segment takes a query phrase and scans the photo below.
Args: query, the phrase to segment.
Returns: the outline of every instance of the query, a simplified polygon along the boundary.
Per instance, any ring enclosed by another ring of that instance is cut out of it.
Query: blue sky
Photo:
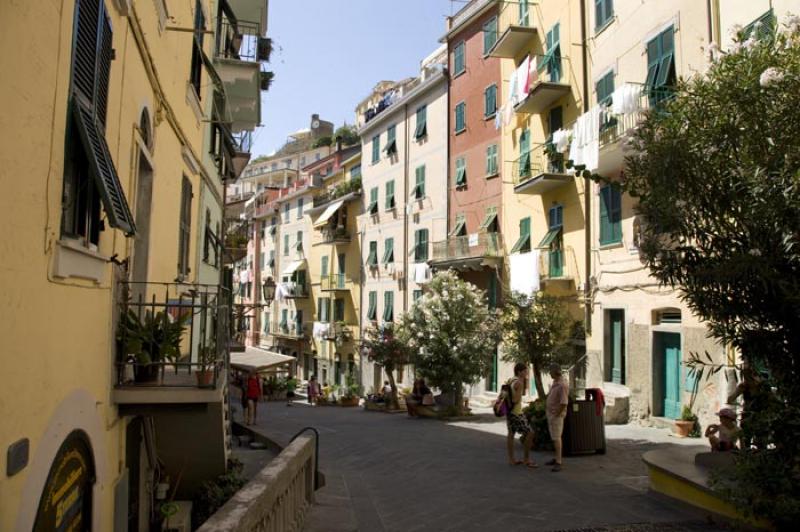
[[[270,0],[268,35],[273,39],[274,49],[268,69],[275,72],[275,78],[269,91],[262,93],[262,126],[254,134],[253,157],[271,152],[281,146],[289,133],[309,126],[311,114],[315,113],[339,126],[345,121],[353,124],[355,104],[368,95],[373,86],[380,80],[395,80],[417,75],[420,61],[439,46],[438,40],[445,32],[445,17],[455,12],[464,5],[463,1],[437,0]]]

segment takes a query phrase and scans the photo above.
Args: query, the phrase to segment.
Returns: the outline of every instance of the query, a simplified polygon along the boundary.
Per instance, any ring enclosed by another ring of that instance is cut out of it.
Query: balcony
[[[260,95],[262,80],[261,62],[268,60],[271,52],[271,41],[263,36],[261,19],[249,21],[233,11],[232,6],[227,2],[222,2],[216,36],[214,66],[224,86],[227,98],[226,121],[230,123],[232,132],[254,129],[261,121]],[[242,5],[249,2],[237,2]]]
[[[361,178],[359,177],[350,180],[342,182],[334,186],[329,188],[323,193],[318,195],[313,198],[313,208],[324,207],[334,200],[341,199],[345,202],[360,197],[362,190],[362,185]]]
[[[339,345],[349,342],[353,340],[353,329],[357,325],[351,325],[342,321],[338,321],[333,323],[328,324],[323,335],[324,339],[336,342]]]
[[[269,334],[273,335],[274,337],[292,340],[304,340],[309,338],[309,324],[298,322],[269,322]]]
[[[571,90],[569,81],[571,70],[569,58],[557,55],[549,56],[532,56],[531,59],[535,58],[537,66],[535,79],[531,81],[528,95],[517,103],[514,109],[517,113],[532,114],[540,114],[559,99],[569,94]]]
[[[352,279],[347,279],[345,273],[339,273],[337,274],[332,274],[321,278],[321,291],[325,292],[340,291],[347,291],[351,289]]]
[[[229,340],[230,293],[216,285],[197,285],[173,283],[148,283],[122,282],[120,286],[121,311],[117,333],[116,377],[111,399],[123,410],[134,413],[168,404],[196,405],[221,401],[225,376],[224,359]]]
[[[537,34],[537,29],[532,25],[533,18],[532,1],[526,10],[520,6],[520,1],[503,1],[503,6],[500,11],[498,32],[500,32],[495,44],[488,55],[492,57],[503,58],[515,58],[526,49]]]
[[[283,282],[279,283],[279,290],[281,290],[285,299],[305,299],[309,297],[309,287],[307,283],[299,283],[295,281],[291,281],[287,282]]]
[[[326,226],[321,232],[321,238],[322,236],[321,244],[348,244],[351,240],[351,236],[348,230],[344,227],[340,226],[336,227]]]
[[[573,181],[573,176],[566,173],[564,158],[563,154],[548,154],[547,145],[543,144],[531,150],[527,155],[523,155],[513,162],[512,169],[515,193],[542,194],[559,188]]]
[[[236,226],[232,227],[225,236],[225,251],[228,255],[230,262],[234,263],[239,261],[247,255],[247,249],[249,238],[249,225],[245,222],[241,222]]]
[[[560,249],[556,249],[542,250],[540,257],[540,281],[543,283],[561,283],[572,284],[577,287],[580,283],[577,261],[572,247],[568,246]]]
[[[433,254],[432,265],[438,269],[453,267],[457,269],[480,269],[486,266],[494,265],[503,259],[503,241],[501,233],[489,232],[449,238],[446,240],[433,243]]]

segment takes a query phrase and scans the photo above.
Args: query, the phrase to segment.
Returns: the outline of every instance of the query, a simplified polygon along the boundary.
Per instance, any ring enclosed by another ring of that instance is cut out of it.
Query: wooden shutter
[[[98,0],[79,0],[76,5],[75,25],[76,23],[75,40],[72,61],[72,87],[82,95],[93,106],[95,102],[95,75],[97,71],[98,53],[98,44],[101,36],[98,28],[101,15],[102,3]]]
[[[105,129],[106,118],[110,77],[111,63],[113,57],[112,38],[112,30],[110,22],[106,14],[102,12],[100,22],[99,49],[97,67],[97,75],[95,79],[95,92],[96,96],[95,105],[95,111],[99,124]]]

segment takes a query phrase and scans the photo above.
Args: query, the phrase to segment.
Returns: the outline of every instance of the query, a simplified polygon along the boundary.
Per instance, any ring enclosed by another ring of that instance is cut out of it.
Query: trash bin
[[[594,393],[594,389],[586,389],[586,399],[569,401],[562,439],[564,453],[570,455],[585,453],[605,454],[606,446],[602,396]]]

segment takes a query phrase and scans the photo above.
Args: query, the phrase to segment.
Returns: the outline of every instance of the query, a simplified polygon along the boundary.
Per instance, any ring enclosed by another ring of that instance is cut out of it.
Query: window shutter
[[[420,229],[415,232],[415,262],[424,262],[428,260],[428,229]]]
[[[367,316],[368,320],[375,320],[377,317],[377,291],[369,291],[369,304]]]
[[[421,106],[423,107],[418,108],[416,114],[416,120],[415,139],[419,140],[427,134],[426,121],[426,106]]]
[[[418,200],[425,196],[425,165],[416,168],[416,176],[415,196]]]
[[[386,181],[386,191],[385,208],[390,209],[395,207],[394,188],[394,180]]]
[[[380,159],[380,136],[374,136],[372,140],[372,162],[377,163]]]
[[[327,256],[323,256],[321,259],[321,276],[325,278],[328,274],[328,262],[329,258]]]
[[[113,54],[112,41],[112,30],[110,22],[104,11],[101,16],[101,34],[99,38],[98,70],[96,80],[95,78],[96,85],[95,89],[96,93],[95,108],[99,124],[105,129],[110,76],[111,63]]]
[[[72,86],[94,106],[95,102],[95,74],[97,70],[98,56],[98,24],[101,14],[101,2],[97,0],[79,0],[76,4],[76,21],[75,42],[72,61]]]

